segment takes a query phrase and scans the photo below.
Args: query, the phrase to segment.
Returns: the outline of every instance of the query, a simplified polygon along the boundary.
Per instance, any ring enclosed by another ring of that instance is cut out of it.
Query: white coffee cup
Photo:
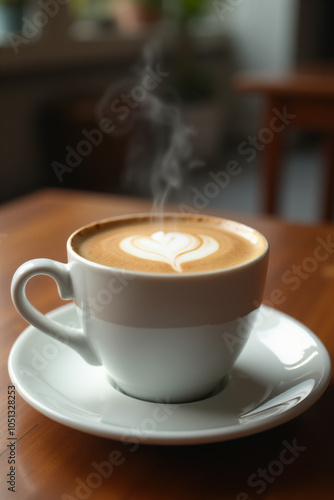
[[[263,236],[256,230],[236,222],[226,221],[236,230],[248,234],[250,239],[262,238],[265,243],[262,253],[252,260],[231,268],[206,272],[182,274],[163,274],[122,270],[95,263],[80,256],[74,249],[72,243],[73,237],[85,228],[81,228],[70,236],[67,242],[68,264],[46,259],[34,259],[23,264],[15,273],[12,283],[12,299],[18,311],[34,327],[72,348],[91,365],[103,365],[114,386],[128,395],[144,400],[177,403],[197,400],[207,396],[218,388],[227,376],[248,339],[263,295],[268,261],[268,244]],[[74,299],[81,329],[62,325],[44,315],[31,305],[25,293],[25,286],[29,279],[40,274],[49,275],[56,281],[61,298],[65,300]],[[131,219],[138,216],[124,216],[112,220]]]

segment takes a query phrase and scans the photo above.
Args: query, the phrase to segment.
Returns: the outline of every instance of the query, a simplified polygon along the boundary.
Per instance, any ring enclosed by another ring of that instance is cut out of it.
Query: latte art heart
[[[201,234],[195,235],[186,233],[174,232],[165,233],[162,231],[157,231],[150,236],[134,235],[124,238],[120,243],[120,248],[125,252],[139,258],[168,263],[176,272],[182,272],[182,263],[204,258],[215,252],[219,249],[219,242],[210,236]]]
[[[139,215],[128,218],[113,219],[94,224],[80,231],[74,235],[72,243],[73,250],[81,257],[97,264],[116,269],[142,273],[175,274],[179,275],[220,271],[242,265],[260,256],[266,248],[266,241],[255,230],[226,219],[212,218],[207,216],[168,214],[156,218],[151,215]]]

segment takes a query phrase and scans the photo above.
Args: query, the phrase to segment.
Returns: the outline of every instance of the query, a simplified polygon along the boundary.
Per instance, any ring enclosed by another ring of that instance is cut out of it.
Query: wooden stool
[[[268,127],[276,109],[281,115],[287,115],[291,118],[284,131],[289,129],[290,125],[321,133],[326,161],[326,175],[323,214],[324,219],[330,220],[332,216],[334,197],[334,66],[324,68],[302,69],[279,77],[239,74],[234,79],[234,87],[237,91],[259,93],[264,95],[266,99],[266,114],[264,118],[264,126]],[[277,183],[283,147],[283,131],[274,133],[271,141],[267,143],[263,151],[264,157],[265,201],[265,209],[267,213],[275,213],[277,193]]]

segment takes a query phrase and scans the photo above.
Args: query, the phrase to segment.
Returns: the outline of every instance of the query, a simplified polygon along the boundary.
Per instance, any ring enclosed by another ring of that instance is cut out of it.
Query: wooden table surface
[[[7,360],[12,343],[27,325],[14,308],[10,300],[9,289],[13,273],[20,263],[41,256],[66,262],[65,242],[72,231],[88,222],[113,215],[150,210],[151,203],[145,201],[69,191],[43,190],[0,207],[0,294],[0,336],[1,404],[0,499],[69,500],[81,498],[123,500],[206,500],[252,500],[257,498],[295,500],[315,499],[328,500],[334,498],[333,472],[334,454],[334,389],[332,381],[325,393],[316,404],[294,420],[268,431],[244,438],[220,443],[190,446],[151,446],[142,444],[133,452],[119,442],[93,436],[66,427],[51,420],[32,408],[16,393],[16,470],[15,493],[8,491],[7,476],[9,472],[8,425],[8,388],[11,384],[7,370]],[[254,226],[268,238],[271,246],[271,254],[264,302],[298,319],[316,333],[326,346],[332,359],[334,355],[334,225],[312,226],[292,225],[274,218],[238,215],[233,218]],[[52,280],[40,276],[28,284],[31,301],[42,311],[46,312],[62,304]],[[249,483],[249,478],[278,459],[286,442],[300,447],[295,460],[287,465],[275,476],[265,476],[263,493]],[[92,462],[102,463],[116,449],[126,460],[107,478],[101,478],[98,488],[79,488],[94,470]],[[327,257],[320,262],[314,257],[320,236],[327,244]],[[284,272],[294,277],[293,286],[283,279]]]

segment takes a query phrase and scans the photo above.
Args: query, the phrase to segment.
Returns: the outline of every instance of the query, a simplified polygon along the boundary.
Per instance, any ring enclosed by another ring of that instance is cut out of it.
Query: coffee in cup
[[[72,244],[75,251],[84,258],[102,265],[139,272],[160,273],[194,273],[221,270],[239,265],[258,257],[264,250],[266,243],[264,239],[257,238],[255,242],[250,240],[248,232],[235,231],[235,226],[220,219],[200,216],[196,217],[165,215],[162,221],[161,216],[139,217],[96,224],[78,232],[72,240]]]
[[[250,335],[263,294],[268,260],[268,242],[257,230],[236,222],[209,216],[170,214],[155,216],[138,214],[113,218],[84,226],[69,237],[67,244],[68,263],[64,264],[47,259],[36,259],[23,264],[15,273],[12,284],[12,299],[20,313],[35,327],[77,351],[88,363],[103,366],[110,381],[119,390],[130,396],[145,400],[175,403],[198,400],[211,394],[224,382]],[[62,299],[74,299],[81,328],[61,325],[40,313],[28,301],[24,287],[30,278],[39,274],[48,274],[56,280]],[[226,341],[227,336],[236,339],[234,343]]]

